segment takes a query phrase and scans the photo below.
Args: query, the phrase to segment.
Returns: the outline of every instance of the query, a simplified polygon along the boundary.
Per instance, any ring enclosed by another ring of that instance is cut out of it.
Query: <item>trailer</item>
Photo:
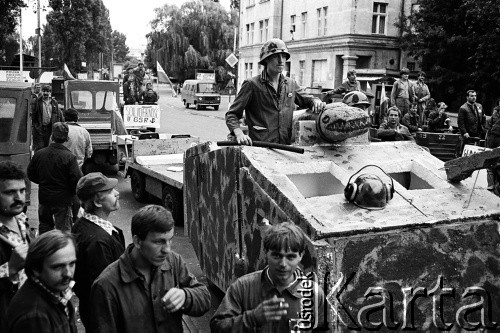
[[[128,149],[123,150],[127,152],[125,168],[122,174],[125,177],[130,176],[132,194],[137,201],[145,203],[155,198],[161,200],[163,206],[170,210],[177,224],[183,224],[183,187],[184,179],[183,166],[184,152],[189,148],[201,142],[198,138],[187,135],[179,135],[152,133],[142,133],[137,135],[118,136],[118,141],[122,144],[131,145],[130,154],[128,154]]]

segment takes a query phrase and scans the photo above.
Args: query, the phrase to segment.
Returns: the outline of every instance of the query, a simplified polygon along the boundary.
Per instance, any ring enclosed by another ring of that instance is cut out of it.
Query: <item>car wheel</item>
[[[184,100],[185,107],[188,108],[189,108],[190,104],[185,101]]]
[[[131,174],[131,190],[134,198],[139,202],[144,203],[147,201],[148,197],[148,193],[146,192],[144,175],[138,171],[137,170],[133,170]]]
[[[217,106],[214,106],[214,110],[216,111],[219,110],[219,105],[215,105]]]
[[[182,226],[184,221],[183,220],[183,203],[182,192],[178,189],[168,185],[164,185],[163,190],[163,194],[162,203],[164,207],[168,209],[171,213],[176,225]]]

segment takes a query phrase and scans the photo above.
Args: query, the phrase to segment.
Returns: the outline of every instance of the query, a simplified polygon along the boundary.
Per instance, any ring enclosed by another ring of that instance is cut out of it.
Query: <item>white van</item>
[[[210,106],[214,108],[214,110],[218,110],[220,104],[221,98],[220,94],[216,90],[216,84],[214,81],[200,80],[186,80],[183,85],[182,92],[182,99],[185,106],[187,109],[191,105],[195,105],[197,110],[203,109],[207,106]]]

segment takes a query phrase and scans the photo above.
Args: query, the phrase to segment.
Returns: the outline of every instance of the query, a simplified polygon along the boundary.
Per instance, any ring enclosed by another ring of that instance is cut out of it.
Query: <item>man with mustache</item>
[[[174,221],[170,212],[166,208],[156,205],[149,205],[140,209],[132,218],[131,229],[133,242],[119,259],[107,267],[95,281],[92,286],[90,298],[91,307],[90,332],[99,333],[174,332],[183,332],[182,315],[201,316],[210,309],[210,294],[207,288],[190,273],[182,257],[170,249],[174,232]]]
[[[264,270],[257,271],[246,275],[235,281],[228,289],[225,296],[210,323],[212,332],[264,332],[283,333],[293,331],[312,331],[316,325],[322,325],[324,321],[324,294],[315,281],[310,279],[298,266],[302,259],[306,248],[306,242],[305,235],[301,228],[291,222],[284,222],[271,226],[265,235],[263,243],[268,265]],[[302,306],[305,302],[311,305],[308,309],[317,309],[312,311],[310,318],[304,319],[303,314],[308,310]],[[303,299],[307,297],[307,302]]]
[[[23,270],[28,249],[28,245],[26,231],[26,227],[17,216],[23,213],[25,204],[26,184],[26,175],[20,166],[10,161],[2,161],[0,164],[0,332],[6,330],[6,317],[7,307],[18,288],[20,282],[25,276]]]
[[[321,100],[310,95],[305,94],[294,80],[283,75],[286,61],[291,57],[284,42],[275,38],[266,42],[261,49],[259,62],[264,68],[260,75],[255,76],[244,81],[239,92],[225,116],[227,126],[230,132],[239,144],[251,145],[253,140],[284,144],[291,144],[292,138],[292,119],[296,104],[301,108],[310,108],[313,112],[318,113],[326,106]],[[244,134],[239,124],[244,112],[248,126],[249,135]]]
[[[28,279],[15,296],[9,306],[7,314],[8,321],[7,332],[40,333],[48,332],[67,333],[77,333],[74,307],[70,300],[73,294],[71,289],[76,260],[76,253],[74,240],[70,234],[59,230],[52,230],[42,235],[32,243],[27,254],[25,267]]]
[[[92,283],[107,266],[119,258],[125,250],[125,242],[122,230],[112,224],[109,220],[110,213],[119,209],[119,192],[115,189],[118,179],[109,178],[98,172],[84,175],[78,182],[76,191],[84,209],[83,216],[78,219],[73,226],[72,231],[76,238],[77,246],[77,267],[75,273],[75,292],[79,299],[80,316],[84,326],[89,329],[91,303],[89,299]]]

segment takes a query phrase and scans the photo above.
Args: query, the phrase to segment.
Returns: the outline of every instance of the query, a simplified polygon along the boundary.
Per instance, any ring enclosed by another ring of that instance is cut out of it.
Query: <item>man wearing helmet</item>
[[[348,105],[351,106],[361,108],[359,109],[365,110],[369,108],[371,104],[369,101],[367,96],[363,93],[359,91],[351,91],[344,96],[342,100],[343,103]]]
[[[325,107],[325,103],[315,97],[305,94],[294,80],[282,74],[286,61],[290,56],[284,42],[279,39],[271,39],[264,44],[261,50],[259,62],[264,68],[260,74],[244,81],[239,92],[225,117],[227,126],[239,144],[252,145],[252,140],[262,141],[285,144],[290,144],[292,139],[292,119],[296,104],[302,108],[310,108],[313,112],[318,113]],[[239,126],[239,121],[243,116],[244,111],[249,130],[249,135],[245,135]]]

